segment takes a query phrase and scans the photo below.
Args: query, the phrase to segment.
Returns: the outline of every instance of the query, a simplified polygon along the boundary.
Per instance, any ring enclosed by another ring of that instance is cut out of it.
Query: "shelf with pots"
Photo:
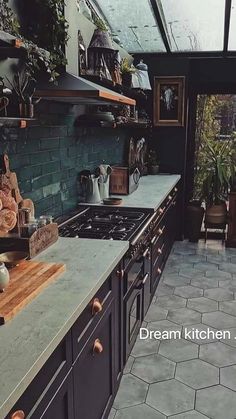
[[[26,50],[22,41],[22,40],[4,31],[0,31],[0,59],[13,58],[20,58],[25,56],[26,54]]]
[[[15,128],[28,128],[26,127],[38,125],[38,120],[35,118],[29,118],[11,117],[0,117],[0,127]]]

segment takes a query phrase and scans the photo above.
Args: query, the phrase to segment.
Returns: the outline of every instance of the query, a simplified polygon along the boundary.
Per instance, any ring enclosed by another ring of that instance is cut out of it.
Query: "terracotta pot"
[[[227,220],[227,207],[225,202],[223,202],[220,204],[209,206],[207,207],[205,217],[205,223],[208,224],[219,225],[226,224]]]
[[[193,203],[188,205],[187,208],[187,212],[186,216],[187,220],[187,226],[186,230],[187,236],[190,242],[198,242],[201,232],[201,228],[203,220],[204,212],[204,208],[199,204],[193,202]]]

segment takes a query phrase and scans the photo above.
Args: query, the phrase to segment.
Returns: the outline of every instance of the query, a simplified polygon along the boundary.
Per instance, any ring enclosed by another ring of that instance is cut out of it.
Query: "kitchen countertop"
[[[45,290],[10,321],[0,327],[0,419],[4,417],[20,397],[41,368],[69,330],[91,299],[113,270],[128,249],[130,243],[119,241],[106,241],[86,239],[60,238],[57,242],[34,259],[50,262],[61,262],[66,264],[66,271],[52,285],[48,286]]]

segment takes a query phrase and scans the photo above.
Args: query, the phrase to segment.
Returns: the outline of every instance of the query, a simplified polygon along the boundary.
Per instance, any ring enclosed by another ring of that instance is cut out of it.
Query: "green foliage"
[[[108,29],[104,21],[100,18],[96,16],[94,16],[93,19],[94,23],[97,27],[99,29],[105,32],[109,31],[108,30]]]
[[[123,58],[121,62],[121,66],[120,68],[121,74],[125,74],[130,73],[130,74],[135,73],[136,70],[135,67],[130,65],[127,58]]]

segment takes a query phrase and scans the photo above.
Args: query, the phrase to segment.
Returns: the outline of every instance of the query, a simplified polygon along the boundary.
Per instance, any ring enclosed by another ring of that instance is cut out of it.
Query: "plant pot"
[[[122,74],[122,84],[127,87],[130,87],[131,89],[132,83],[132,73],[126,73]]]
[[[149,166],[149,174],[153,175],[157,175],[159,172],[159,165],[151,165],[153,166]]]
[[[188,238],[190,242],[198,242],[199,238],[200,238],[201,228],[203,220],[204,213],[204,209],[205,208],[201,207],[201,204],[196,202],[191,202],[187,207],[187,229],[186,233]]]
[[[225,202],[222,202],[222,203],[215,205],[208,206],[206,210],[205,219],[205,224],[217,226],[218,225],[222,225],[226,224],[227,220],[227,207]]]

